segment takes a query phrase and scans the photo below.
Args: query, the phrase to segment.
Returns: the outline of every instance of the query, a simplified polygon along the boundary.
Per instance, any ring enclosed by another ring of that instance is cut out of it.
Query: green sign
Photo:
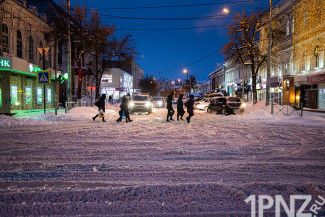
[[[34,66],[31,64],[29,66],[29,71],[31,72],[35,72],[35,73],[39,71],[42,71],[42,69]]]
[[[12,69],[12,59],[10,58],[4,57],[0,57],[0,69]]]
[[[26,97],[26,104],[31,104],[31,88],[30,87],[26,87],[25,91]]]

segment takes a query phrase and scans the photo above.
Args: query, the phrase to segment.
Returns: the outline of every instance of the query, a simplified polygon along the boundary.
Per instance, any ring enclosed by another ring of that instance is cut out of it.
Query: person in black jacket
[[[190,120],[193,115],[194,117],[194,96],[192,95],[190,95],[189,99],[185,104],[186,108],[187,106],[187,111],[189,114],[190,115],[186,118],[188,123],[190,123]]]
[[[174,92],[171,92],[167,99],[167,107],[168,111],[167,116],[167,122],[171,121],[169,120],[174,120],[172,117],[174,113],[174,110],[172,106],[172,103]]]
[[[95,104],[98,108],[99,112],[101,108],[102,110],[105,114],[105,104],[106,94],[102,94],[100,98],[95,102]],[[94,120],[98,117],[98,113],[97,115],[93,117],[93,121],[96,121]],[[105,122],[106,122],[104,118],[105,117],[102,117],[102,121]]]
[[[132,122],[131,118],[130,120],[129,111],[129,100],[130,94],[129,94],[122,96],[122,101],[120,105],[121,110],[119,112],[120,117],[115,121],[120,122],[122,121],[123,110],[124,111],[126,122]]]
[[[183,100],[183,94],[180,94],[177,102],[177,119],[179,122],[179,117],[182,121],[184,119],[182,118],[185,112],[183,107],[183,103],[182,98]]]

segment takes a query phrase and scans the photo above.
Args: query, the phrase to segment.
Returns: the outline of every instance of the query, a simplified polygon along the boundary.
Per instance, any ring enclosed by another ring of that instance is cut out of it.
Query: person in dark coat
[[[102,94],[100,98],[95,102],[95,104],[98,108],[98,110],[99,112],[101,108],[102,110],[105,114],[105,104],[106,94]],[[93,117],[93,121],[96,121],[94,120],[98,117],[98,113],[97,115]],[[105,122],[106,122],[104,118],[105,117],[102,117],[102,121]]]
[[[185,113],[183,106],[183,100],[182,102],[183,96],[183,94],[180,94],[177,102],[177,119],[179,122],[179,117],[182,121],[184,119],[182,118]]]
[[[129,94],[122,96],[122,101],[120,105],[121,110],[119,112],[120,117],[117,120],[117,122],[121,122],[122,120],[122,116],[124,111],[126,122],[130,122],[134,121],[130,119],[129,112],[129,100],[130,94]]]
[[[190,122],[190,120],[193,115],[194,117],[194,96],[192,95],[190,95],[189,99],[185,104],[186,108],[187,106],[187,111],[189,115],[186,119],[189,124]]]
[[[110,94],[109,98],[109,102],[112,102],[112,96]]]
[[[167,107],[168,111],[167,116],[167,122],[171,121],[169,120],[174,120],[172,117],[174,113],[174,110],[172,106],[172,103],[174,92],[171,92],[167,99]]]

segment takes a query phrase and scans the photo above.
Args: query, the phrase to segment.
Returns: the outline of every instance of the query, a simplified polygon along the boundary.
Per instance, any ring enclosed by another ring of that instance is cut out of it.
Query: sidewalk
[[[31,110],[12,110],[11,113],[15,113],[16,114],[12,116],[16,118],[21,118],[29,116],[39,115],[40,114],[44,114],[44,109],[35,109]],[[49,109],[46,109],[46,112],[53,112],[54,114],[55,110],[54,108],[53,108]],[[63,109],[58,109],[58,113],[65,112],[65,110]]]

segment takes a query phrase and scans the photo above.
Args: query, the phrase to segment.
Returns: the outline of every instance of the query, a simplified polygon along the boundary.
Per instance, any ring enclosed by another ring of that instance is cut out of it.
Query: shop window
[[[11,104],[18,105],[18,91],[17,86],[13,85],[11,85]]]
[[[52,98],[51,92],[51,88],[48,88],[47,91],[47,103],[51,103],[51,96]]]
[[[22,35],[20,31],[18,29],[17,31],[17,56],[18,58],[22,58],[22,49],[23,51],[22,44]]]
[[[25,89],[26,103],[27,104],[31,104],[32,96],[32,92],[30,91],[32,91],[30,87],[26,87]]]
[[[37,87],[37,104],[42,104],[42,97],[43,99],[42,94],[43,96],[42,92],[42,88],[41,87]]]
[[[2,42],[3,52],[9,53],[9,33],[8,28],[6,24],[2,24]]]
[[[33,61],[34,59],[34,48],[33,39],[31,35],[29,38],[29,60]]]

